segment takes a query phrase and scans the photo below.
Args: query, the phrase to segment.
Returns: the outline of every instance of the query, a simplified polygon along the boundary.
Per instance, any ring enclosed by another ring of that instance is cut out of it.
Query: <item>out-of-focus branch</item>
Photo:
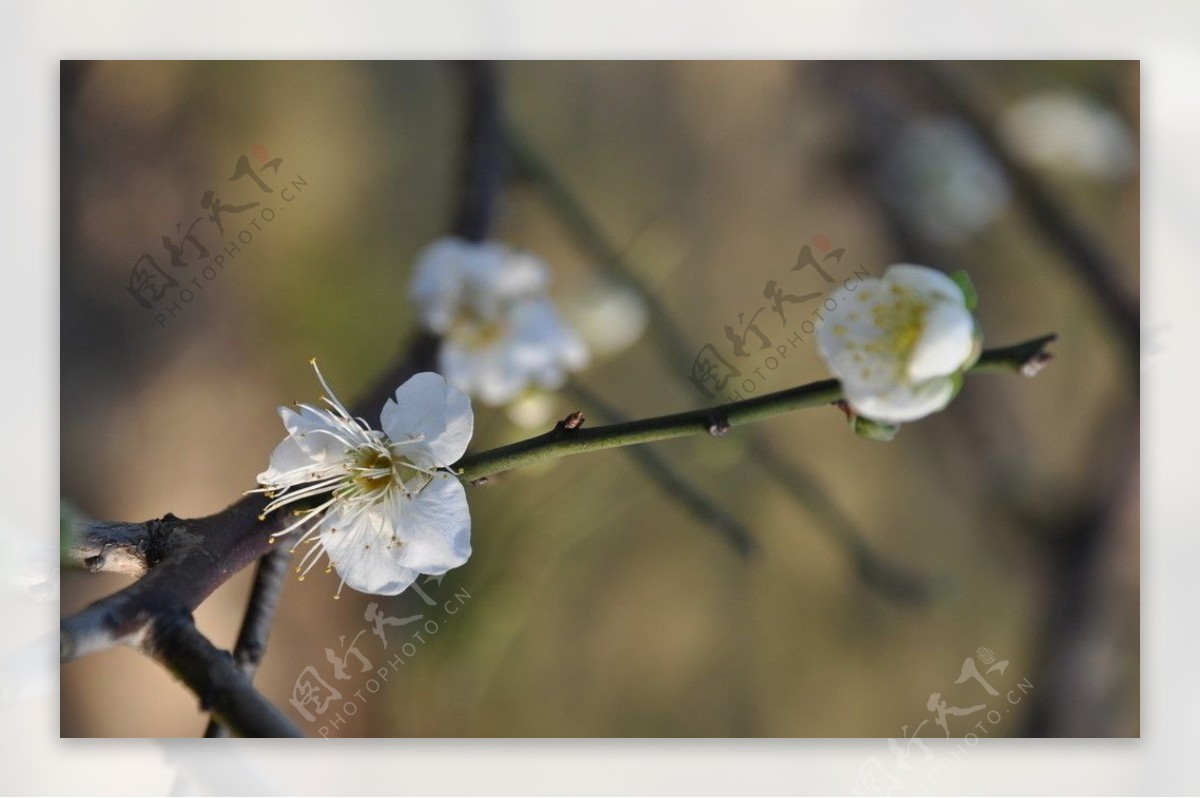
[[[592,254],[594,261],[608,277],[635,290],[647,304],[649,332],[666,350],[665,357],[676,364],[690,360],[685,337],[670,323],[665,306],[627,264],[623,255],[597,228],[582,204],[516,129],[508,126],[503,132],[517,178],[534,182],[567,230]],[[702,522],[708,524],[729,539],[739,553],[748,554],[754,545],[751,533],[718,505],[697,491],[663,458],[653,451],[638,448],[630,450],[630,456],[671,496]],[[620,414],[604,411],[598,396],[589,395],[588,401],[611,419]]]
[[[1032,679],[1039,687],[1026,712],[1022,737],[1091,737],[1127,734],[1114,724],[1114,694],[1123,679],[1136,685],[1137,675],[1122,674],[1120,659],[1129,652],[1126,646],[1137,641],[1136,586],[1131,591],[1135,606],[1131,611],[1126,603],[1129,597],[1114,581],[1113,563],[1124,554],[1118,532],[1138,482],[1139,420],[1125,408],[1119,419],[1105,426],[1102,440],[1094,447],[1093,462],[1102,464],[1086,498],[1066,508],[1008,508],[1033,534],[1042,551],[1043,591],[1039,601],[1044,608],[1036,639]],[[1124,615],[1135,628],[1122,630],[1117,619]]]
[[[271,628],[284,586],[291,557],[291,547],[277,546],[259,559],[246,613],[233,652],[234,661],[244,676],[252,682],[266,649]],[[227,737],[230,730],[214,717],[209,723],[204,737]]]
[[[656,294],[627,262],[624,256],[599,229],[581,202],[550,166],[516,129],[509,125],[504,131],[517,177],[531,182],[543,196],[545,202],[566,229],[590,255],[593,263],[611,279],[635,290],[647,304],[649,333],[663,351],[664,358],[676,369],[692,362],[694,354],[685,337],[671,321],[668,311]]]
[[[487,62],[472,61],[461,64],[466,78],[466,114],[459,191],[453,226],[455,236],[474,241],[481,241],[486,238],[491,227],[503,185],[505,148],[502,134],[498,78],[494,64]]]
[[[686,479],[664,458],[650,447],[629,447],[625,451],[658,486],[675,499],[700,522],[710,527],[727,539],[741,555],[748,556],[758,544],[748,529]],[[576,380],[567,389],[609,422],[625,422],[622,414]]]
[[[466,108],[462,138],[462,157],[459,176],[459,189],[450,232],[455,236],[470,241],[481,241],[486,238],[497,213],[503,189],[506,151],[502,128],[499,79],[494,63],[471,61],[458,64],[463,77]],[[396,388],[415,372],[437,370],[437,356],[440,340],[433,334],[423,331],[415,334],[409,341],[407,358],[383,374],[363,397],[361,405],[374,414],[392,396]]]
[[[829,497],[817,480],[792,461],[779,455],[773,447],[760,442],[754,449],[759,465],[773,473],[820,523],[833,541],[849,558],[863,584],[890,598],[909,604],[922,604],[929,600],[931,592],[927,577],[916,573],[900,564],[891,562],[878,553],[854,524]]]
[[[837,380],[824,380],[721,406],[597,427],[580,427],[562,422],[545,434],[487,451],[468,455],[450,467],[465,480],[474,481],[509,470],[568,455],[695,435],[723,436],[733,427],[805,408],[830,404],[842,398],[842,390]],[[970,372],[1013,371],[1032,377],[1053,358],[1044,348],[1057,337],[1051,334],[1015,345],[985,351]]]

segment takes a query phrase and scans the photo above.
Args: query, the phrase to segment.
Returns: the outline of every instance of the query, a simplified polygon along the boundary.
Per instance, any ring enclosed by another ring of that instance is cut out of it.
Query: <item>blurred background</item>
[[[883,444],[855,438],[836,409],[801,411],[723,436],[654,445],[673,470],[753,535],[759,546],[748,559],[661,488],[623,451],[588,454],[521,471],[470,490],[474,552],[469,564],[396,599],[342,594],[332,573],[289,581],[256,684],[312,736],[957,736],[983,720],[990,736],[1135,736],[1139,734],[1138,448],[1138,63],[1073,61],[981,63],[518,62],[497,65],[500,106],[526,157],[509,175],[491,235],[544,257],[554,272],[553,294],[587,331],[588,314],[621,289],[652,318],[643,334],[578,375],[586,393],[558,397],[551,418],[579,408],[598,422],[603,408],[640,418],[709,404],[691,382],[692,356],[708,344],[751,372],[764,361],[731,357],[724,327],[740,330],[766,304],[765,283],[824,291],[819,274],[791,270],[803,248],[846,251],[824,268],[842,276],[904,260],[971,274],[989,347],[1057,332],[1056,361],[1033,381],[1010,375],[973,377],[950,407]],[[456,201],[466,91],[461,70],[441,63],[238,62],[64,62],[62,120],[62,496],[90,517],[127,520],[215,513],[250,487],[282,433],[275,406],[319,395],[307,361],[314,354],[342,399],[364,393],[403,352],[417,322],[405,294],[415,254],[449,229]],[[160,667],[134,652],[116,649],[62,667],[62,736],[198,736],[206,725],[195,698]],[[219,646],[233,645],[251,582],[247,568],[197,610],[197,623]],[[529,436],[553,423],[476,404],[475,451]],[[827,377],[810,338],[754,384],[756,394]],[[62,612],[69,613],[128,584],[122,577],[63,573]],[[185,231],[193,228],[211,263],[241,230],[250,232],[210,280],[196,264],[174,269],[163,236],[201,263]],[[145,252],[155,259],[159,282],[186,273],[158,302],[129,276]],[[890,590],[854,557],[864,547],[920,589]],[[298,682],[342,695],[323,708],[292,705]],[[777,346],[807,310],[784,327],[769,306],[757,319]],[[224,242],[212,234],[203,197],[212,190],[223,208]],[[364,614],[373,601],[386,616],[414,621],[385,627],[387,648]],[[563,191],[587,214],[591,239],[572,223]],[[938,717],[931,694],[971,715]],[[689,346],[687,360],[662,339],[664,326]],[[637,316],[612,312],[594,337]],[[998,697],[964,674],[969,658]],[[622,278],[594,239],[620,255]],[[326,649],[347,663],[340,680]]]

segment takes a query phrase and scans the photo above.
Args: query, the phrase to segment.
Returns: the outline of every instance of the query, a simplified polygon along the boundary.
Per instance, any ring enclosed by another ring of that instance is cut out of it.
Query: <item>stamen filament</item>
[[[336,395],[328,385],[319,368],[315,356],[309,361],[313,367],[318,379],[326,393],[326,400],[338,410],[347,419],[352,419],[351,415],[341,402],[337,399]]]

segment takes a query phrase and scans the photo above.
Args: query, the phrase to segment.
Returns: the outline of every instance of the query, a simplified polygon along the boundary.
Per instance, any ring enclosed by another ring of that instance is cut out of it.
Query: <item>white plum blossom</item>
[[[451,384],[490,405],[507,404],[528,388],[554,390],[563,386],[568,372],[582,369],[590,359],[582,337],[564,322],[548,295],[549,271],[543,262],[531,254],[511,251],[496,242],[476,243],[448,236],[433,243],[419,255],[409,295],[418,307],[426,327],[443,338],[438,355],[439,369]]]
[[[890,266],[881,278],[865,278],[858,283],[846,283],[829,297],[836,308],[824,314],[816,335],[819,352],[842,386],[845,400],[859,415],[881,423],[896,424],[915,420],[945,408],[955,393],[957,377],[979,354],[977,328],[962,289],[952,278],[924,266],[898,264]]]
[[[627,349],[638,340],[646,328],[649,318],[647,303],[639,292],[628,286],[597,278],[592,278],[579,287],[567,301],[565,310],[567,316],[586,342],[590,351],[598,357],[606,357]]]
[[[556,411],[557,403],[553,394],[541,389],[532,388],[524,391],[505,406],[505,415],[514,426],[526,430],[532,430],[544,427],[553,419]]]
[[[320,408],[305,404],[278,409],[289,435],[272,452],[268,469],[257,476],[261,491],[271,500],[261,516],[296,502],[305,502],[296,521],[272,536],[300,532],[294,547],[311,540],[296,569],[302,577],[326,554],[342,583],[365,593],[392,595],[402,592],[421,574],[438,575],[463,564],[471,555],[469,511],[463,485],[446,468],[463,456],[473,432],[473,415],[469,398],[436,373],[419,373],[407,380],[381,410],[381,432],[348,412],[316,369],[325,394]]]

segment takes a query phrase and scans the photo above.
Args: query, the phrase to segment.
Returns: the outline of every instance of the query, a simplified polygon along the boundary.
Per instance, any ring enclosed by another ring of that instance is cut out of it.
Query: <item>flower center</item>
[[[927,304],[894,287],[893,292],[897,294],[896,300],[888,304],[881,304],[873,307],[873,323],[885,333],[883,343],[888,350],[901,360],[907,360],[917,343],[924,329],[928,308]]]
[[[351,457],[351,483],[363,494],[373,494],[385,491],[395,480],[392,456],[388,451],[371,447],[365,447],[355,451]]]
[[[449,330],[448,337],[470,348],[477,348],[494,343],[502,338],[507,330],[507,326],[502,319],[503,314],[499,314],[494,318],[486,318],[472,308],[465,307],[458,310]]]

